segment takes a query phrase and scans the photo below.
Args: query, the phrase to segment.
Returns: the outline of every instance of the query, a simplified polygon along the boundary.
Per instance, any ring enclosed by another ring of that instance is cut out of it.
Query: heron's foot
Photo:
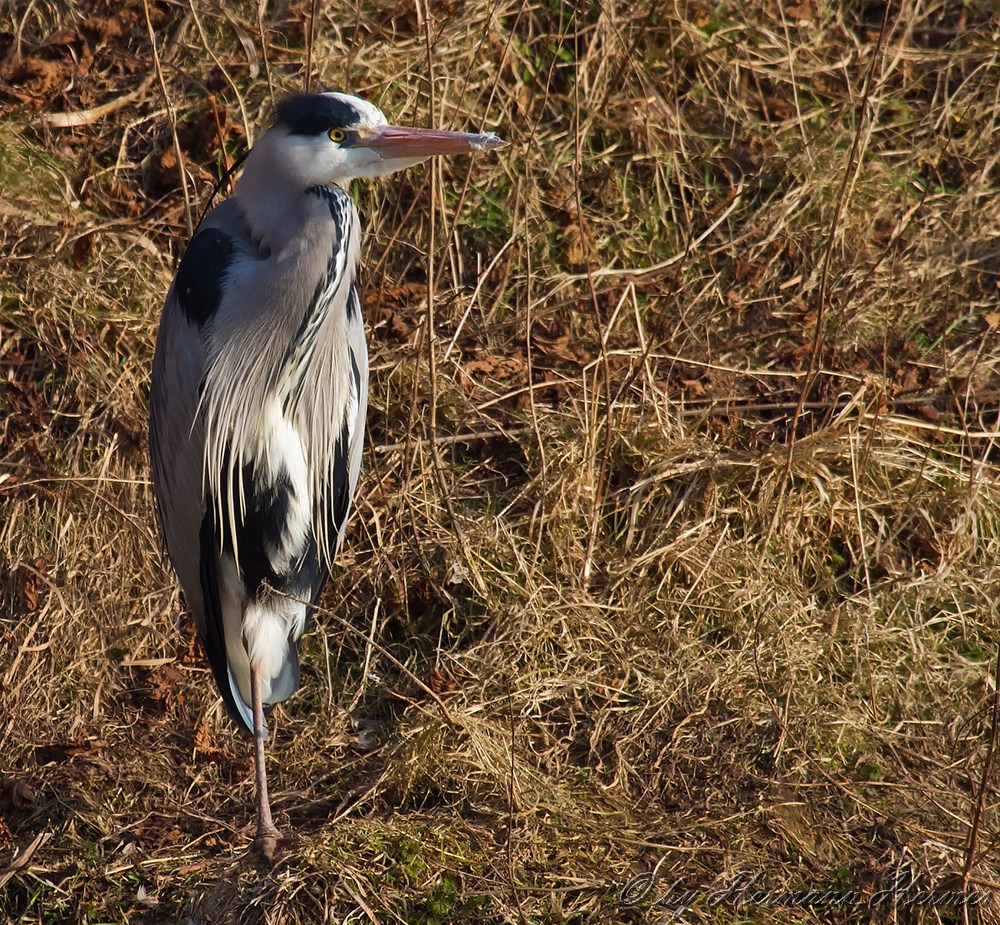
[[[279,830],[273,826],[267,827],[259,827],[251,849],[255,853],[268,862],[273,862],[279,850],[287,845],[288,841],[281,834]]]

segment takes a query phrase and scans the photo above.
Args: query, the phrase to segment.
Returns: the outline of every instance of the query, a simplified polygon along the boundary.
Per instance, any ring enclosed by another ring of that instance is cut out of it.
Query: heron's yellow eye
[[[336,143],[342,143],[346,138],[346,132],[340,128],[331,128],[328,133],[330,140]]]

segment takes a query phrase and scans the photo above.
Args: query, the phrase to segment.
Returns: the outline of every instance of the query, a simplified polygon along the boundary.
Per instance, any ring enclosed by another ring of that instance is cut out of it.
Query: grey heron
[[[434,156],[494,148],[503,144],[496,136],[392,126],[377,107],[352,95],[332,92],[294,96],[277,106],[275,122],[250,151],[234,193],[207,215],[188,244],[165,302],[156,343],[150,399],[150,453],[157,508],[167,550],[227,711],[254,742],[258,849],[271,858],[281,837],[271,817],[265,766],[266,719],[273,705],[288,698],[299,685],[298,644],[343,538],[360,471],[367,402],[368,362],[357,277],[361,235],[358,211],[344,188],[352,179],[381,177]]]

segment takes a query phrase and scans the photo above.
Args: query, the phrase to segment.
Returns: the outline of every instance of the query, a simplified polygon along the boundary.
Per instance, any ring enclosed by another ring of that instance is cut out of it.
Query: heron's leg
[[[264,718],[259,667],[251,664],[250,677],[252,706],[254,726],[255,762],[258,820],[256,846],[267,859],[272,859],[281,836],[272,819],[267,788],[264,740],[266,728]]]

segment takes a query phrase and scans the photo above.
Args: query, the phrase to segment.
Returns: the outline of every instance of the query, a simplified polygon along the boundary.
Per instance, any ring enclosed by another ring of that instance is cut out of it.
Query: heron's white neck
[[[242,175],[237,184],[234,195],[241,207],[254,238],[276,250],[297,233],[301,219],[300,210],[309,185],[293,179],[293,174],[281,158],[282,151],[277,143],[278,137],[268,131],[254,146],[249,155]]]

